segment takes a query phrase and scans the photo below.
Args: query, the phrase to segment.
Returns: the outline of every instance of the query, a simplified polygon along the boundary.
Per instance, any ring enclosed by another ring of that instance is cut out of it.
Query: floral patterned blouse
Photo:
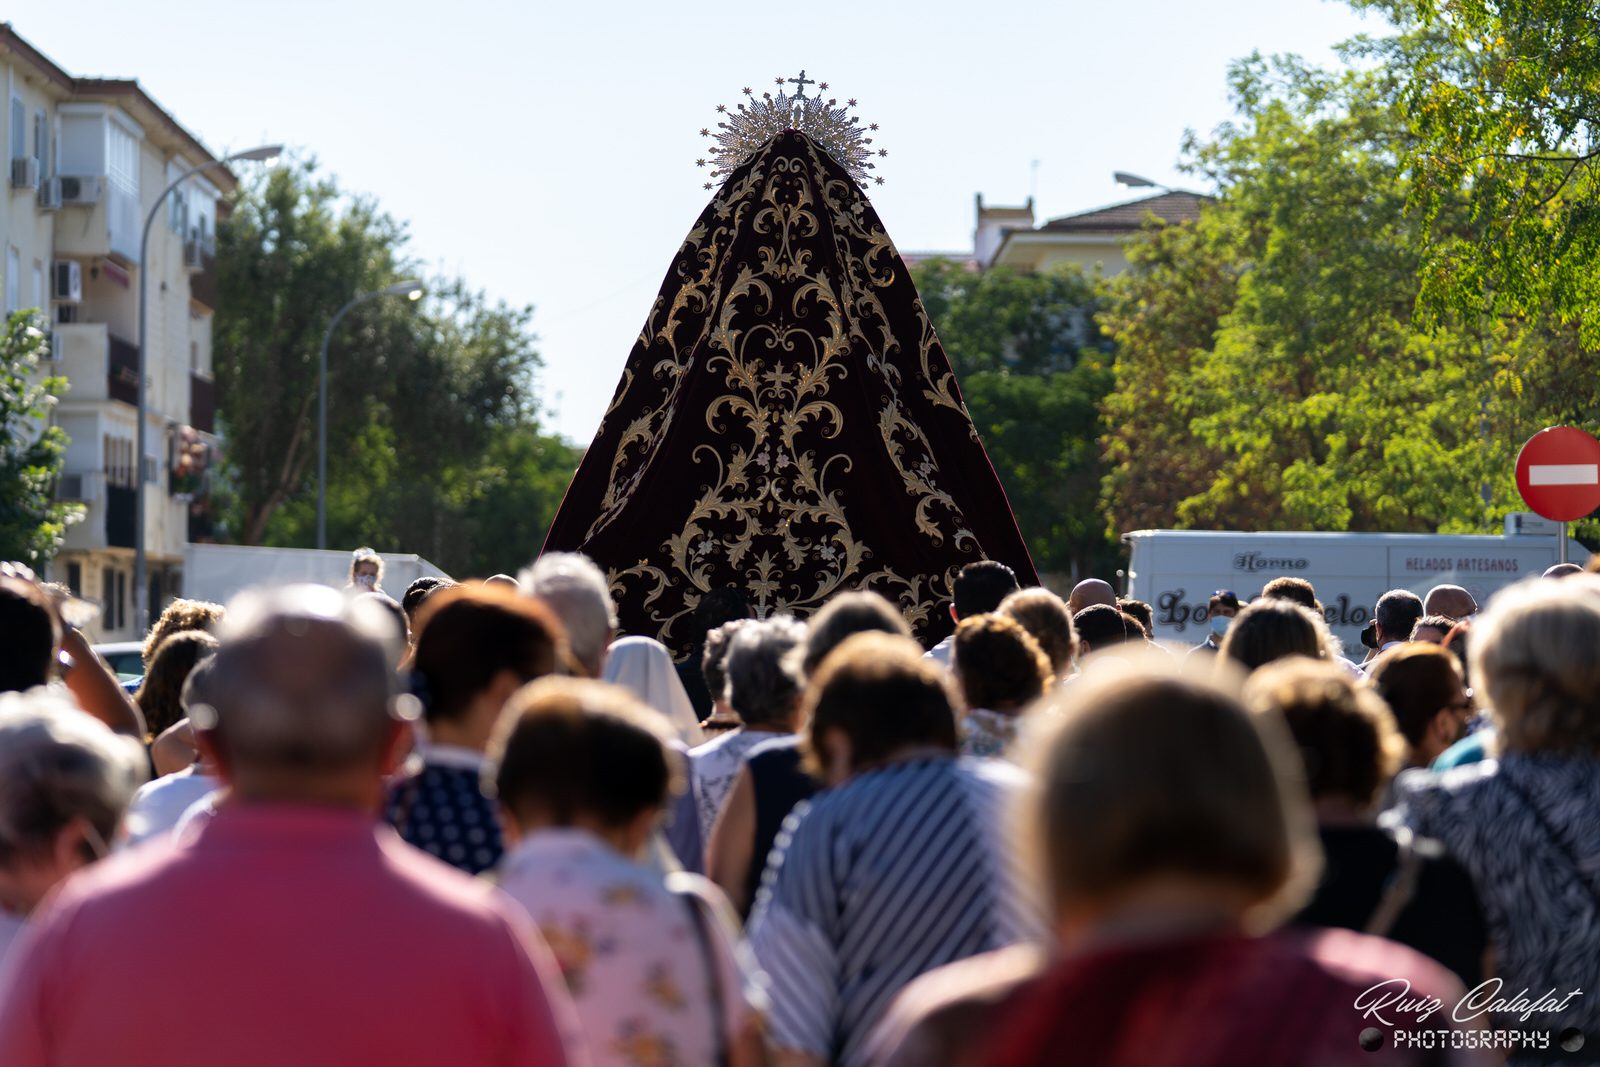
[[[731,1037],[759,1007],[763,993],[753,984],[723,920],[729,906],[712,884],[694,875],[692,881],[710,944],[697,932],[688,895],[669,891],[659,875],[625,858],[589,832],[573,829],[550,829],[530,834],[506,854],[498,879],[500,890],[522,905],[540,929],[562,971],[576,1008],[594,1067],[700,1067],[717,1063],[719,1049],[727,1047],[715,1034],[714,990],[721,988],[724,1024]],[[721,979],[714,982],[708,963],[708,947]]]

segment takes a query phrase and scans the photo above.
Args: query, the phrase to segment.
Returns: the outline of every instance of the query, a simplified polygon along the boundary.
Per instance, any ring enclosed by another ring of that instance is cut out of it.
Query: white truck
[[[1456,584],[1469,590],[1481,606],[1501,587],[1540,573],[1558,561],[1558,544],[1553,533],[1515,534],[1509,531],[1525,527],[1508,519],[1506,536],[1303,532],[1259,533],[1163,530],[1136,531],[1122,536],[1131,549],[1126,594],[1152,605],[1157,640],[1197,644],[1205,640],[1207,604],[1215,591],[1233,591],[1242,603],[1256,596],[1267,582],[1284,575],[1306,578],[1315,588],[1329,627],[1354,657],[1360,659],[1360,632],[1370,617],[1377,599],[1388,590],[1402,588],[1423,596],[1437,584]],[[1568,541],[1569,560],[1582,565],[1590,554],[1580,543]]]
[[[224,603],[246,587],[296,582],[313,582],[342,588],[348,581],[351,558],[350,551],[278,548],[194,543],[186,545],[182,596]],[[384,562],[383,589],[398,600],[410,582],[421,576],[447,577],[437,566],[415,554],[381,553]]]

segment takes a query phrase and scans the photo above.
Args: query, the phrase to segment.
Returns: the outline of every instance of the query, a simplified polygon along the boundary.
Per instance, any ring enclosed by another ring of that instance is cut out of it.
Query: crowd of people
[[[605,574],[584,556],[555,553],[481,583],[419,578],[396,600],[383,591],[381,557],[356,552],[345,589],[301,584],[244,592],[226,606],[174,600],[148,633],[142,681],[125,688],[62,617],[64,593],[15,564],[0,565],[0,1058],[4,1067],[328,1063],[845,1067],[1600,1062],[1600,747],[1600,577],[1570,567],[1502,589],[1482,608],[1456,585],[1380,597],[1358,661],[1330,633],[1313,585],[1278,577],[1250,599],[1222,589],[1210,599],[1206,641],[1191,650],[1152,640],[1150,607],[1090,578],[1062,598],[991,561],[968,564],[952,583],[951,636],[925,652],[894,604],[869,591],[842,592],[808,619],[756,613],[735,589],[702,597],[686,660],[646,635],[620,635]]]

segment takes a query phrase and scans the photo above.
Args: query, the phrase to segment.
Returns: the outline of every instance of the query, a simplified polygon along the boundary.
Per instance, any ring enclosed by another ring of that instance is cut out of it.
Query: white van
[[[1555,537],[1301,532],[1257,533],[1164,530],[1146,530],[1126,534],[1122,539],[1131,549],[1126,595],[1152,604],[1156,639],[1195,644],[1205,641],[1208,602],[1215,591],[1233,591],[1242,603],[1255,597],[1269,580],[1285,575],[1303,578],[1314,585],[1331,631],[1344,642],[1346,654],[1359,661],[1363,652],[1359,636],[1380,596],[1389,589],[1408,589],[1422,596],[1439,583],[1467,588],[1482,607],[1497,589],[1543,571],[1558,561]],[[1569,559],[1581,565],[1590,555],[1579,543],[1569,540]]]

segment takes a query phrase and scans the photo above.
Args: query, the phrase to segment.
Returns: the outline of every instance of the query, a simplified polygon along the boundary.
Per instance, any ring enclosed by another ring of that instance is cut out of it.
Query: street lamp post
[[[318,450],[317,548],[326,549],[326,487],[328,350],[332,335],[343,317],[357,306],[369,301],[386,296],[405,296],[414,302],[424,294],[424,286],[420,281],[408,280],[391,285],[382,289],[358,295],[338,310],[329,323],[322,340],[319,363]]]
[[[1113,181],[1117,184],[1129,188],[1150,188],[1159,189],[1165,192],[1173,192],[1170,187],[1141,176],[1123,171],[1115,171],[1113,175]]]
[[[191,168],[166,186],[152,204],[142,229],[139,255],[138,356],[135,497],[135,571],[132,604],[137,629],[142,634],[149,626],[147,595],[146,511],[144,467],[147,432],[147,294],[149,270],[148,243],[151,229],[161,206],[169,195],[192,176],[204,171],[222,167],[233,161],[271,162],[282,154],[283,145],[267,145],[236,153]]]

